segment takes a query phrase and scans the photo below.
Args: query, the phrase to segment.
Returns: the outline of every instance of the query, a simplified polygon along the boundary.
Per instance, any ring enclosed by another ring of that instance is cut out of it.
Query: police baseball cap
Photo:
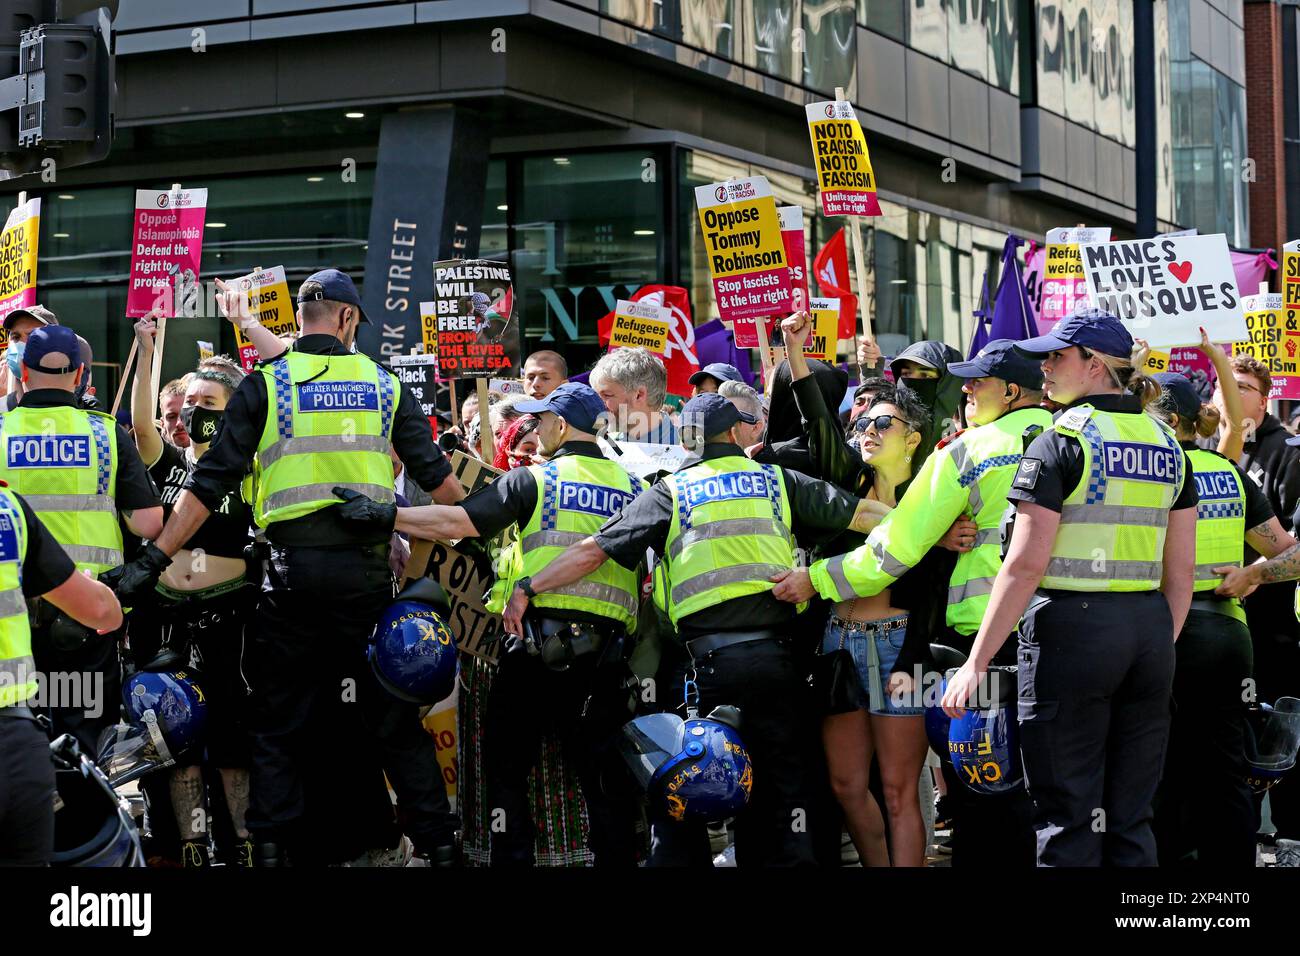
[[[82,365],[81,351],[77,335],[71,328],[55,325],[35,329],[27,339],[22,359],[24,365],[30,369],[50,374],[66,374],[74,371]],[[54,353],[61,353],[68,357],[68,362],[49,367],[43,361],[44,357]]]
[[[1185,422],[1194,423],[1201,409],[1202,401],[1194,386],[1184,375],[1173,372],[1163,372],[1152,376],[1153,380],[1160,385],[1164,396],[1168,396],[1173,411]]]
[[[743,382],[742,377],[738,369],[728,363],[711,363],[689,377],[688,383],[693,386],[697,386],[708,377],[712,377],[720,383],[726,381]]]
[[[333,301],[355,306],[359,313],[361,322],[371,324],[371,321],[362,309],[360,297],[354,283],[348,275],[336,269],[327,269],[316,272],[307,278],[300,289],[297,298],[299,304],[309,301]],[[301,289],[311,283],[315,283],[321,286],[320,292],[304,293]]]
[[[1127,359],[1132,355],[1133,337],[1114,314],[1089,306],[1082,306],[1055,324],[1049,333],[1014,343],[1017,351],[1035,358],[1042,358],[1051,352],[1077,346],[1112,356]]]
[[[578,431],[594,433],[601,417],[607,413],[606,406],[596,391],[588,385],[577,382],[566,382],[541,399],[514,404],[514,409],[521,414],[539,414],[543,412],[556,413]]]
[[[28,318],[36,321],[42,325],[58,325],[59,321],[52,311],[38,304],[35,304],[29,307],[17,309],[5,316],[2,327],[7,331],[11,330],[19,318]]]
[[[754,425],[758,420],[748,413],[740,410],[733,402],[716,392],[709,392],[697,396],[686,402],[682,409],[681,416],[682,427],[700,429],[705,437],[719,434],[727,431],[739,421]]]
[[[1017,352],[1015,341],[1007,339],[997,339],[989,342],[969,361],[950,364],[947,369],[950,374],[963,379],[979,378],[989,376],[1033,390],[1041,390],[1043,386],[1043,375],[1039,361]]]

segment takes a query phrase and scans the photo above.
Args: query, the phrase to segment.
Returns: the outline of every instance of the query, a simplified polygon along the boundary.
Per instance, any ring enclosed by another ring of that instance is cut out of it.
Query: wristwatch
[[[523,591],[530,600],[535,599],[536,593],[531,585],[531,576],[526,576],[517,580],[517,587]]]

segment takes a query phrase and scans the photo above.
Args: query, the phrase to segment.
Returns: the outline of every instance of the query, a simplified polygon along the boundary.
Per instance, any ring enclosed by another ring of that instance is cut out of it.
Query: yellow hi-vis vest
[[[103,413],[69,406],[36,408],[20,406],[4,414],[0,429],[0,475],[12,491],[21,494],[78,568],[96,575],[124,563],[123,539],[114,496],[118,465],[114,418]]]
[[[663,478],[673,496],[673,515],[661,564],[666,575],[659,601],[675,627],[690,614],[732,599],[771,590],[770,577],[795,566],[790,506],[779,467],[759,464],[740,454],[706,460]]]
[[[1245,517],[1245,494],[1240,475],[1229,461],[1218,453],[1200,449],[1188,449],[1187,455],[1192,467],[1198,494],[1194,580],[1194,592],[1213,591],[1223,579],[1212,571],[1215,567],[1232,566],[1241,567],[1244,559]],[[1223,602],[1225,609],[1244,623],[1245,613],[1238,600],[1233,598]]]
[[[1105,412],[1083,403],[1068,410],[1055,421],[1054,429],[1079,440],[1083,454],[1083,471],[1080,481],[1063,502],[1060,522],[1041,587],[1050,589],[1121,592],[1149,591],[1159,589],[1169,510],[1178,495],[1184,479],[1184,453],[1168,427],[1147,414]]]
[[[259,527],[304,516],[339,502],[331,490],[336,487],[350,488],[383,503],[395,502],[392,461],[389,452],[394,415],[400,396],[400,385],[392,375],[365,356],[357,354],[316,355],[294,351],[263,367],[269,401],[266,424],[255,455],[254,472],[255,485],[254,520]]]
[[[28,533],[22,509],[13,493],[7,489],[0,489],[0,707],[21,705],[36,693],[35,666],[32,653],[31,634],[26,604],[21,587],[22,567],[26,557]]]
[[[542,465],[528,467],[537,484],[537,502],[527,523],[523,526],[513,546],[504,553],[486,609],[500,614],[520,577],[536,575],[563,554],[566,548],[595,534],[606,521],[634,499],[644,489],[640,479],[631,476],[619,465],[606,459],[566,453]],[[631,633],[635,631],[640,591],[638,574],[608,560],[597,569],[571,585],[538,594],[530,603],[540,609],[555,608],[594,614],[617,621]]]
[[[1024,434],[1031,426],[1052,427],[1051,413],[1039,407],[1013,410],[991,423],[967,429],[928,457],[896,506],[856,550],[814,563],[810,570],[812,582],[822,597],[836,601],[879,594],[916,565],[943,536],[956,519],[966,514],[978,526],[973,549],[959,554],[948,587],[947,624],[962,634],[975,634],[984,615],[995,578],[1001,566],[1000,523],[1007,506],[1007,496],[1022,456]]]

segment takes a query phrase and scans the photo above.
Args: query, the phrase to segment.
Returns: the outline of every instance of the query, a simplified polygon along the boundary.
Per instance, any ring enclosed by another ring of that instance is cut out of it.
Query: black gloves
[[[335,486],[333,493],[343,502],[336,507],[344,520],[359,526],[369,526],[390,532],[394,529],[398,507],[394,504],[384,504],[356,491]]]
[[[101,573],[99,580],[113,590],[124,605],[131,605],[152,592],[162,572],[170,566],[173,560],[151,542],[146,542],[133,561]]]

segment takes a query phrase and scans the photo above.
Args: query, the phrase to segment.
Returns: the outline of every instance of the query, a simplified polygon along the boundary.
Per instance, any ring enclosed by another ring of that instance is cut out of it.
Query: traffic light
[[[111,20],[118,4],[79,0],[0,0],[0,179],[49,168],[51,158],[58,169],[105,159],[112,144],[115,87],[111,40]]]

